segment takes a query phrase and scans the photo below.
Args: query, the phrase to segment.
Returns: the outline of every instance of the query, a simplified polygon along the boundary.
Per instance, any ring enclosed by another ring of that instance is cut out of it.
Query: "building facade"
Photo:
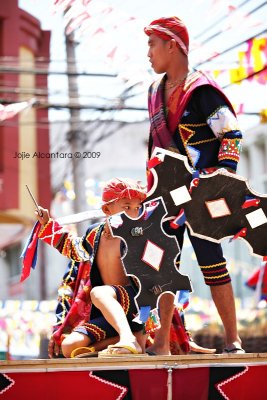
[[[18,283],[21,267],[20,255],[22,243],[34,220],[34,207],[31,199],[27,193],[25,185],[27,184],[38,201],[42,198],[42,204],[49,207],[51,199],[50,178],[50,160],[34,157],[35,152],[41,151],[49,151],[49,125],[39,122],[48,119],[48,111],[43,109],[30,108],[11,119],[1,122],[0,129],[0,247],[1,251],[0,264],[1,275],[6,279],[1,280],[0,287],[1,298],[26,297],[27,293],[26,285]],[[49,61],[50,32],[43,31],[38,20],[19,8],[17,0],[11,0],[7,2],[1,2],[0,15],[0,103],[4,105],[33,99],[38,87],[47,91],[47,74],[37,74],[39,59]],[[29,158],[23,158],[22,154],[29,154]]]

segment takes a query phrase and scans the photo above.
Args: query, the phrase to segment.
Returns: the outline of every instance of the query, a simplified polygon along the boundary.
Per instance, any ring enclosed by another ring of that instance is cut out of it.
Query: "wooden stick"
[[[37,202],[27,184],[26,186],[27,190],[33,201],[39,216],[42,217],[43,215],[42,211],[41,211]]]

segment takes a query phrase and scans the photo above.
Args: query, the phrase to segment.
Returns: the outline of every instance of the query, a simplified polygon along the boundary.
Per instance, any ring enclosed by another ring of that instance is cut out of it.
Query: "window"
[[[20,275],[21,271],[21,261],[20,257],[21,253],[21,246],[20,244],[16,244],[11,246],[6,249],[5,250],[6,256],[5,260],[9,268],[9,278],[12,278],[17,276]]]

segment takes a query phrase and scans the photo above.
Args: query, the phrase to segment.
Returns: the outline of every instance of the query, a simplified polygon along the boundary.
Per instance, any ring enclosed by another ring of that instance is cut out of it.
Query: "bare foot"
[[[171,355],[169,348],[161,347],[153,345],[151,346],[150,346],[146,349],[146,353],[150,355]]]
[[[208,354],[212,354],[216,353],[216,349],[214,348],[207,348],[200,346],[197,344],[192,340],[189,341],[190,351],[196,353]]]

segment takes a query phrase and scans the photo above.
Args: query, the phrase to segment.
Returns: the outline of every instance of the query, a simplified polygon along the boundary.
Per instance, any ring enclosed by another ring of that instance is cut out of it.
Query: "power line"
[[[49,97],[54,96],[68,96],[70,93],[70,100],[77,100],[91,98],[100,100],[108,102],[116,102],[124,100],[124,101],[137,96],[141,95],[145,92],[143,91],[133,94],[129,94],[125,91],[127,95],[123,93],[115,97],[111,98],[104,97],[96,94],[81,94],[78,96],[73,95],[74,91],[70,90],[69,94],[66,90],[58,90],[54,92],[51,92],[50,89],[30,88],[11,87],[7,82],[7,87],[4,86],[0,87],[0,93],[12,94],[21,95],[28,95],[37,96],[40,101],[42,101],[42,96],[45,100],[49,95]]]
[[[70,121],[69,119],[57,120],[41,119],[43,120],[33,121],[27,121],[19,122],[15,120],[7,120],[2,122],[2,125],[8,126],[12,127],[23,126],[40,126],[47,127],[47,128],[51,125],[61,125],[65,124],[68,125]],[[127,124],[140,124],[148,121],[148,116],[141,120],[131,121],[127,121],[120,119],[119,120],[116,116],[116,120],[114,119],[109,118],[103,119],[95,118],[97,119],[82,119],[80,120],[74,119],[73,123],[78,125],[91,124],[98,122],[100,123],[98,124],[109,124],[115,122],[119,122],[123,123],[127,122]]]
[[[67,60],[65,59],[53,59],[46,57],[36,57],[35,56],[34,61],[39,64],[45,63],[48,65],[52,63],[62,63],[67,64]],[[14,62],[19,63],[21,62],[21,58],[17,56],[0,56],[0,62],[4,61],[9,62]],[[89,60],[84,60],[86,59],[82,60],[79,60],[79,63],[82,64],[88,64]],[[32,63],[32,59],[28,59],[25,57],[24,56],[23,61],[25,64],[28,60],[28,62]],[[68,60],[68,64],[75,64],[75,59],[71,58],[72,59]]]
[[[224,54],[234,49],[251,40],[258,36],[262,35],[267,32],[267,29],[264,29],[264,30],[254,35],[247,39],[232,46],[224,50],[220,53],[217,53],[208,58],[204,61],[202,61],[197,64],[196,64],[194,68],[196,68],[203,64],[205,64],[209,62],[214,60],[215,58],[219,57]]]
[[[218,20],[211,25],[200,33],[196,35],[193,39],[194,40],[198,39],[201,35],[202,36],[209,31],[225,20],[228,16],[230,14],[225,14]],[[239,9],[247,3],[251,1],[252,0],[247,0],[243,1],[239,6],[238,4],[238,9]]]
[[[237,84],[249,79],[267,70],[267,65],[265,65],[261,70],[257,71],[254,72],[249,74],[245,77],[238,80],[235,80],[235,81],[221,87],[224,89],[234,84]]]
[[[113,111],[121,111],[125,110],[130,111],[147,111],[147,107],[128,106],[123,103],[121,104],[109,106],[85,105],[80,104],[76,103],[63,103],[41,102],[37,102],[36,108],[45,109],[53,109],[60,110],[58,109],[79,110],[91,110],[104,112]],[[243,78],[240,79],[223,86],[222,88],[224,89],[235,84],[240,83],[253,77],[267,70],[267,64],[262,69],[249,74]],[[0,97],[0,103],[4,105],[8,104],[12,104],[13,102],[12,100],[2,99]]]
[[[31,126],[40,127],[49,129],[49,127],[59,125],[68,125],[70,121],[69,119],[60,120],[56,120],[42,119],[44,120],[32,121],[27,121],[21,122],[9,120],[3,121],[0,125],[5,126],[12,127],[25,126],[23,127]],[[78,126],[95,123],[95,122],[99,122],[99,124],[108,124],[116,122],[121,123],[127,123],[127,125],[132,124],[141,124],[149,121],[148,117],[139,120],[133,121],[126,121],[122,119],[117,119],[119,118],[113,119],[108,118],[106,119],[98,119],[100,118],[93,119],[89,119],[74,121],[74,123]],[[241,115],[248,116],[259,116],[261,111],[248,112],[244,111]]]
[[[0,66],[0,73],[16,74],[21,73],[19,74],[24,74],[45,75],[62,75],[72,77],[80,76],[101,77],[110,77],[115,78],[119,75],[117,74],[105,73],[99,73],[77,72],[72,72],[71,70],[65,71],[67,72],[61,71],[50,71],[47,69],[39,69],[16,67],[9,66],[5,67],[6,66]]]
[[[39,102],[37,101],[35,106],[33,107],[40,109],[52,109],[61,110],[59,109],[75,110],[79,111],[84,110],[89,110],[105,112],[114,111],[147,111],[147,107],[128,106],[124,104],[118,105],[106,106],[88,105],[84,105],[76,103],[61,103]],[[0,97],[0,103],[4,105],[12,104],[13,102],[12,100],[2,99]]]
[[[201,46],[225,32],[226,31],[219,30],[221,31],[218,31],[212,35],[205,39],[200,43],[200,47]],[[251,15],[267,4],[267,1],[265,1],[265,2],[258,6],[248,13],[247,12],[246,16],[250,16]],[[191,50],[193,51],[192,52],[198,49],[199,48],[195,48]],[[231,27],[230,26],[227,30],[231,29]]]
[[[89,105],[85,105],[69,103],[63,103],[59,104],[53,103],[40,103],[39,108],[54,109],[59,109],[80,110],[95,110],[103,112],[110,111],[120,111],[124,110],[133,111],[147,111],[147,107],[138,107],[128,106],[124,104],[120,107],[119,105],[115,106],[103,106]]]

